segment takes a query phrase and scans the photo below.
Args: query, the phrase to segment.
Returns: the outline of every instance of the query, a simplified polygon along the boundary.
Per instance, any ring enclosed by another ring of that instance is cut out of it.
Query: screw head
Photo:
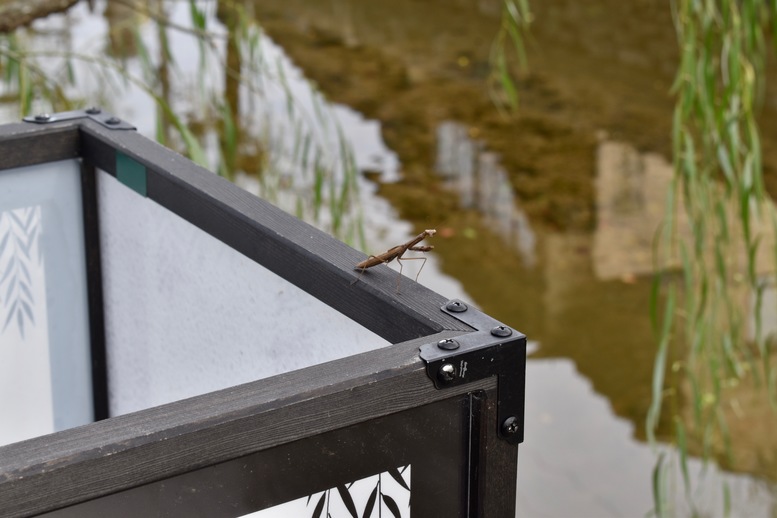
[[[86,113],[92,115],[96,115],[101,113],[102,112],[101,108],[100,108],[96,106],[93,106],[87,109],[86,108]]]
[[[106,124],[113,125],[117,125],[121,123],[121,121],[119,118],[115,117],[111,117],[106,120],[105,121]]]
[[[45,122],[51,119],[51,115],[47,113],[42,113],[34,116],[34,120],[41,122]]]
[[[506,418],[502,424],[501,429],[502,433],[507,436],[514,435],[519,431],[520,426],[517,418],[513,416]]]
[[[511,335],[513,331],[509,327],[502,325],[492,328],[490,332],[493,336],[500,337],[507,337]]]
[[[449,383],[455,379],[456,373],[456,369],[453,365],[449,363],[444,363],[440,368],[438,372],[438,377],[441,382],[445,383]]]
[[[446,310],[456,313],[466,312],[468,308],[467,305],[460,301],[449,301],[446,305]]]
[[[445,350],[455,350],[459,348],[460,344],[456,340],[449,338],[440,340],[437,344],[438,348]]]

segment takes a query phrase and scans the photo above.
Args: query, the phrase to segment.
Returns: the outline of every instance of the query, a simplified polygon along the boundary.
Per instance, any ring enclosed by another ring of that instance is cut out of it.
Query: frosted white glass
[[[85,260],[79,163],[73,159],[30,167],[0,171],[0,444],[6,444],[87,423],[93,420]]]
[[[98,182],[110,407],[112,415],[118,415],[340,358],[386,345],[386,341],[158,204],[126,187],[109,174],[99,171]]]
[[[347,491],[350,496],[359,516],[363,518],[378,518],[385,516],[394,515],[382,496],[387,496],[395,502],[400,513],[400,518],[410,518],[410,492],[396,481],[387,471],[380,474],[358,480],[346,485]],[[239,518],[295,518],[313,516],[315,510],[320,503],[326,507],[329,516],[336,517],[348,517],[352,515],[336,487],[266,509],[245,515]],[[411,482],[411,465],[397,469],[406,486],[412,489]],[[376,499],[370,509],[369,503],[370,497],[373,491],[380,491],[381,497]]]

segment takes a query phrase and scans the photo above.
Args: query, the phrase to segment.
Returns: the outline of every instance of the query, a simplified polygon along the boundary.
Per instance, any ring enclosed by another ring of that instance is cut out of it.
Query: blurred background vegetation
[[[751,477],[771,495],[777,475],[774,344],[777,316],[775,288],[777,151],[769,145],[777,135],[771,63],[777,3],[752,0],[693,0],[578,3],[569,1],[481,0],[419,3],[408,0],[360,5],[356,1],[314,2],[115,0],[95,3],[72,0],[0,1],[0,114],[9,122],[27,114],[101,105],[151,131],[157,140],[365,251],[380,251],[384,242],[370,238],[404,222],[417,229],[438,227],[437,249],[444,273],[458,280],[471,298],[496,317],[514,324],[539,342],[533,366],[549,359],[569,359],[619,417],[632,423],[635,440],[652,443],[656,461],[643,489],[656,516],[751,515],[739,478],[704,477],[715,466]],[[392,153],[357,160],[362,142],[332,112],[338,102],[379,123],[382,140],[399,159],[393,170],[386,164]],[[393,207],[377,227],[367,217],[378,211],[363,191],[376,192]],[[561,420],[552,402],[535,414],[538,426],[552,428]],[[305,72],[306,82],[297,79],[279,53],[285,53]],[[521,456],[529,478],[547,467]],[[767,515],[777,513],[771,496],[758,496]],[[83,37],[91,18],[101,19],[105,26]],[[622,476],[600,473],[615,493]],[[34,19],[64,11],[64,22]],[[624,502],[642,513],[640,496]],[[581,508],[570,497],[567,512]]]

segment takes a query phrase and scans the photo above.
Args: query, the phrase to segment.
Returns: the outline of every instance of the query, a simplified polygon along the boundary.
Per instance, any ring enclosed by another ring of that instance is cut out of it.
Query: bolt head
[[[119,118],[115,117],[109,117],[105,122],[106,124],[113,125],[117,125],[121,123],[121,121]]]
[[[453,365],[449,363],[444,363],[440,368],[438,372],[438,377],[440,381],[444,383],[448,383],[452,382],[455,378],[456,374],[456,369]]]
[[[459,348],[460,344],[456,340],[449,338],[441,340],[437,343],[438,348],[445,350],[455,350]]]
[[[102,112],[101,108],[94,106],[87,109],[86,108],[86,113],[92,115],[96,115],[101,113]]]
[[[520,427],[519,423],[517,418],[513,416],[506,418],[502,424],[501,428],[503,435],[509,436],[514,435],[519,431]]]
[[[502,325],[492,328],[490,332],[493,336],[500,337],[507,337],[511,335],[513,331],[509,327]]]
[[[456,313],[466,312],[468,308],[467,305],[460,301],[452,300],[446,304],[446,310]]]
[[[47,113],[42,113],[34,116],[35,121],[43,122],[47,121],[51,119],[51,115]]]

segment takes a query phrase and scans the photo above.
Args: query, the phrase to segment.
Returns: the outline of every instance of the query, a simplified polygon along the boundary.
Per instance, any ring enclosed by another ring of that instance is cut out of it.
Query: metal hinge
[[[521,443],[524,437],[525,376],[526,356],[526,336],[506,326],[459,300],[451,300],[440,308],[445,312],[472,327],[475,331],[420,346],[420,357],[425,361],[427,374],[432,380],[437,389],[443,389],[494,376],[498,376],[497,401],[497,423],[499,436],[512,444]]]
[[[103,111],[98,107],[91,107],[84,110],[77,110],[57,113],[53,114],[43,113],[32,116],[24,117],[23,121],[39,124],[47,124],[84,118],[88,118],[109,129],[122,130],[132,130],[136,129],[134,126],[109,113]]]

